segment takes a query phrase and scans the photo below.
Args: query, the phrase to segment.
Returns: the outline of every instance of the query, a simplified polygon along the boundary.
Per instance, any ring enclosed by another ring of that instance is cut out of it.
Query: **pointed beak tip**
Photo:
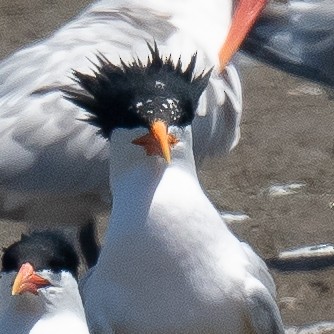
[[[12,292],[12,296],[17,295],[19,295],[22,291],[22,285],[27,274],[27,267],[26,265],[22,265],[19,271],[15,277],[13,284],[11,294]]]
[[[165,160],[168,165],[171,163],[171,158],[169,157],[164,157]]]
[[[16,277],[14,283],[12,287],[11,295],[14,296],[20,295],[22,292],[22,279]]]
[[[160,156],[164,159],[167,164],[170,164],[172,159],[171,154],[171,149],[178,141],[174,135],[168,134],[168,125],[164,121],[158,120],[152,123],[149,128],[149,133],[133,140],[132,141],[133,144],[142,146],[146,149],[146,154],[150,156],[155,155]]]
[[[168,128],[167,124],[163,121],[158,120],[154,122],[153,122],[150,130],[153,135],[155,138],[159,143],[163,157],[168,164],[171,162],[171,147],[169,141]]]

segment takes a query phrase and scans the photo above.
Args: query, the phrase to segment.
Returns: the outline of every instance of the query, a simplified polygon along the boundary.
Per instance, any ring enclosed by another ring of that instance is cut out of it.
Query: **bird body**
[[[173,162],[166,167],[165,163],[155,157],[145,163],[148,157],[135,155],[133,162],[131,152],[127,156],[126,164],[136,164],[137,168],[126,169],[120,166],[111,171],[112,176],[117,175],[116,182],[111,181],[114,196],[113,209],[108,230],[98,263],[86,280],[83,287],[83,296],[88,319],[93,329],[98,328],[97,333],[103,326],[105,334],[110,326],[125,333],[278,333],[281,323],[278,309],[274,301],[275,291],[274,284],[264,263],[246,246],[237,239],[229,230],[214,207],[204,193],[198,181],[193,158],[191,154],[191,144],[180,140],[182,147],[175,147],[173,151]],[[127,148],[122,147],[119,153],[112,147],[121,147],[115,130],[111,140],[111,154],[119,161]],[[262,319],[257,323],[252,314],[252,303],[256,303],[256,298],[263,298],[263,305],[257,305],[259,313],[263,306],[263,314],[257,316]],[[278,318],[274,321],[266,314],[268,310]],[[190,129],[180,131],[179,136],[189,135]],[[186,155],[188,159],[178,159],[177,154]],[[265,331],[259,331],[263,324]]]
[[[108,333],[111,327],[115,332],[130,333],[283,333],[283,326],[275,299],[275,286],[264,262],[246,245],[240,242],[229,230],[219,214],[205,194],[198,180],[193,150],[192,125],[201,96],[209,82],[212,71],[195,73],[196,54],[192,56],[190,63],[174,62],[167,56],[160,56],[157,43],[154,47],[148,45],[151,53],[147,64],[139,60],[118,67],[101,55],[93,76],[74,71],[75,81],[82,87],[81,92],[65,91],[67,99],[84,108],[90,114],[86,120],[99,128],[99,132],[110,140],[110,183],[113,196],[113,208],[103,246],[98,262],[82,282],[81,287],[88,322],[93,333]]]

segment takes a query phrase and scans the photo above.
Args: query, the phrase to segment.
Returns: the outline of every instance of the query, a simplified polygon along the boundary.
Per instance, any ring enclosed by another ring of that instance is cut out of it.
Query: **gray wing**
[[[331,0],[290,0],[282,2],[271,2],[266,9],[261,17],[256,24],[243,46],[243,50],[256,58],[289,72],[334,87],[334,81],[334,2]]]
[[[242,112],[242,92],[241,85],[238,73],[234,66],[230,63],[222,77],[213,77],[210,81],[211,84],[202,96],[200,101],[199,112],[193,123],[194,132],[193,134],[195,159],[197,163],[201,163],[205,157],[220,154],[220,155],[227,154],[236,146],[240,138],[240,123]],[[202,107],[205,113],[200,112]]]
[[[276,302],[276,291],[275,284],[264,261],[256,254],[248,244],[241,242],[242,246],[248,258],[250,264],[248,271],[250,275],[249,279],[246,279],[246,313],[248,320],[250,333],[255,333],[260,334],[264,333],[273,334],[279,334],[284,333],[284,328],[279,309]]]
[[[82,110],[65,100],[59,88],[73,83],[70,77],[73,69],[88,72],[92,66],[87,57],[95,61],[97,51],[103,52],[106,56],[118,59],[122,52],[130,55],[134,44],[133,37],[141,38],[141,44],[152,38],[152,34],[160,38],[156,26],[157,18],[146,13],[145,18],[149,24],[149,32],[142,29],[137,21],[144,15],[143,10],[137,10],[135,19],[131,20],[131,15],[126,10],[122,13],[104,7],[102,3],[97,3],[88,9],[81,15],[45,40],[15,53],[0,63],[0,188],[5,196],[1,200],[4,209],[15,209],[14,205],[21,205],[35,196],[51,195],[60,196],[76,196],[83,193],[96,195],[105,199],[109,198],[109,156],[108,143],[101,137],[96,135],[96,129],[80,120],[84,117]],[[170,31],[165,23],[163,34]]]
[[[284,327],[278,307],[276,302],[268,292],[259,285],[258,287],[253,286],[248,293],[246,301],[246,306],[248,313],[249,329],[250,329],[248,333],[264,334],[262,333],[271,334],[281,334],[285,333]]]
[[[126,11],[122,15],[117,11],[103,11],[103,6],[94,5],[72,22],[65,26],[48,39],[17,52],[0,63],[0,186],[10,190],[63,193],[73,195],[86,191],[108,192],[108,158],[109,154],[107,142],[95,134],[97,129],[79,120],[84,118],[82,110],[65,100],[59,88],[73,83],[70,77],[73,69],[88,72],[92,66],[88,58],[95,61],[97,50],[114,59],[125,53],[129,57],[133,48],[133,39],[135,35],[143,43],[153,35],[141,29],[139,24],[129,18]],[[145,18],[151,27],[156,27],[156,18],[147,14]],[[136,13],[136,20],[145,14],[139,9]],[[154,31],[149,31],[160,39]]]

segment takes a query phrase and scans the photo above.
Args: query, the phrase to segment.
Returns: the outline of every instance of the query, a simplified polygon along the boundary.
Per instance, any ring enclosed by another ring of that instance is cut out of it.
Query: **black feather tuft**
[[[153,120],[160,119],[164,121],[169,125],[184,126],[190,124],[193,120],[200,96],[207,86],[212,70],[195,77],[194,76],[197,54],[193,55],[190,62],[185,71],[182,70],[181,56],[175,66],[170,56],[165,58],[161,57],[156,42],[153,46],[148,43],[150,55],[145,66],[140,59],[135,59],[127,65],[121,58],[119,66],[113,65],[102,53],[97,55],[98,64],[94,64],[93,76],[73,71],[74,81],[79,84],[82,90],[73,90],[66,87],[62,89],[66,98],[87,111],[90,115],[87,121],[97,126],[104,137],[108,138],[114,128],[148,127]]]
[[[59,272],[63,270],[71,272],[73,276],[77,278],[78,274],[79,259],[73,247],[60,232],[50,231],[42,231],[38,232],[34,232],[28,236],[26,235],[22,235],[21,240],[16,242],[5,249],[2,259],[2,272],[18,271],[23,263],[28,262],[38,271],[39,270],[49,269],[55,272]]]

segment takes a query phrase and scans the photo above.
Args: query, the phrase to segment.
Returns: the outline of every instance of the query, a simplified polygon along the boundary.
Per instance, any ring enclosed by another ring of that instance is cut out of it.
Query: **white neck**
[[[124,316],[121,312],[128,308],[127,304],[131,303],[131,317],[144,316],[146,321],[152,322],[149,328],[160,328],[161,322],[174,323],[176,329],[180,325],[176,322],[188,322],[197,325],[192,315],[181,317],[172,305],[187,308],[187,303],[194,306],[194,314],[204,306],[197,298],[197,294],[203,294],[208,300],[222,297],[213,287],[212,276],[218,275],[220,280],[223,274],[217,272],[220,268],[215,261],[219,261],[224,248],[237,242],[203,192],[198,181],[191,147],[192,143],[190,126],[183,130],[179,129],[177,135],[181,140],[172,150],[172,163],[168,165],[159,158],[146,156],[142,147],[129,144],[133,138],[142,135],[145,131],[134,130],[128,131],[128,140],[124,140],[124,130],[117,130],[111,137],[111,183],[113,195],[113,207],[104,245],[94,273],[97,282],[103,282],[108,285],[108,311],[116,318]],[[122,291],[122,298],[117,299],[118,291]],[[207,308],[207,314],[210,318],[211,309]],[[144,308],[147,304],[151,305],[148,310]],[[213,272],[211,277],[207,272]]]
[[[140,293],[143,289],[142,282],[148,287],[159,285],[159,290],[161,294],[170,292],[169,286],[173,284],[176,294],[180,299],[186,292],[186,283],[181,281],[183,261],[193,268],[188,271],[197,271],[195,263],[199,261],[205,263],[205,258],[207,252],[205,243],[208,239],[211,244],[217,244],[220,248],[221,235],[225,234],[227,229],[220,217],[203,192],[197,178],[192,150],[191,129],[189,125],[183,129],[172,129],[180,141],[172,150],[172,162],[168,165],[159,157],[148,157],[142,147],[131,144],[131,140],[147,132],[143,130],[118,130],[113,133],[110,139],[111,159],[111,188],[113,195],[113,208],[105,241],[96,270],[101,275],[111,284],[120,284]],[[205,217],[204,221],[198,216],[194,220],[188,219],[197,211],[199,216]],[[155,275],[147,275],[148,268],[153,271]],[[149,298],[152,292],[148,292],[145,298]],[[129,138],[125,141],[126,131]]]
[[[119,209],[122,216],[120,224],[124,225],[124,212],[129,213],[129,219],[134,216],[130,209],[124,210],[124,206],[133,209],[140,207],[143,214],[150,204],[163,178],[172,171],[176,171],[180,173],[180,177],[185,176],[192,179],[195,184],[198,184],[197,174],[192,149],[192,138],[191,127],[188,126],[183,129],[172,127],[170,128],[179,140],[180,140],[172,150],[172,161],[168,165],[161,157],[155,156],[147,156],[143,148],[131,143],[132,140],[148,132],[146,129],[126,130],[122,129],[114,131],[110,139],[110,154],[111,158],[110,173],[110,184],[113,195],[113,221],[117,223],[116,215]],[[138,221],[133,223],[138,225]],[[140,212],[136,210],[137,215]],[[142,217],[145,221],[146,217]],[[128,139],[124,140],[125,136]]]
[[[77,282],[71,274],[67,272],[61,272],[61,287],[54,286],[39,290],[39,295],[45,306],[45,312],[41,318],[36,324],[30,334],[58,333],[71,334],[75,333],[88,334],[88,328],[80,294],[79,293]]]
[[[78,288],[78,285],[74,277],[68,272],[63,271],[58,275],[61,275],[61,286],[53,286],[45,288],[39,290],[39,295],[45,305],[46,312],[50,315],[51,314],[56,314],[60,312],[67,312],[75,314],[81,318],[85,319],[84,309],[83,308],[81,299]]]

